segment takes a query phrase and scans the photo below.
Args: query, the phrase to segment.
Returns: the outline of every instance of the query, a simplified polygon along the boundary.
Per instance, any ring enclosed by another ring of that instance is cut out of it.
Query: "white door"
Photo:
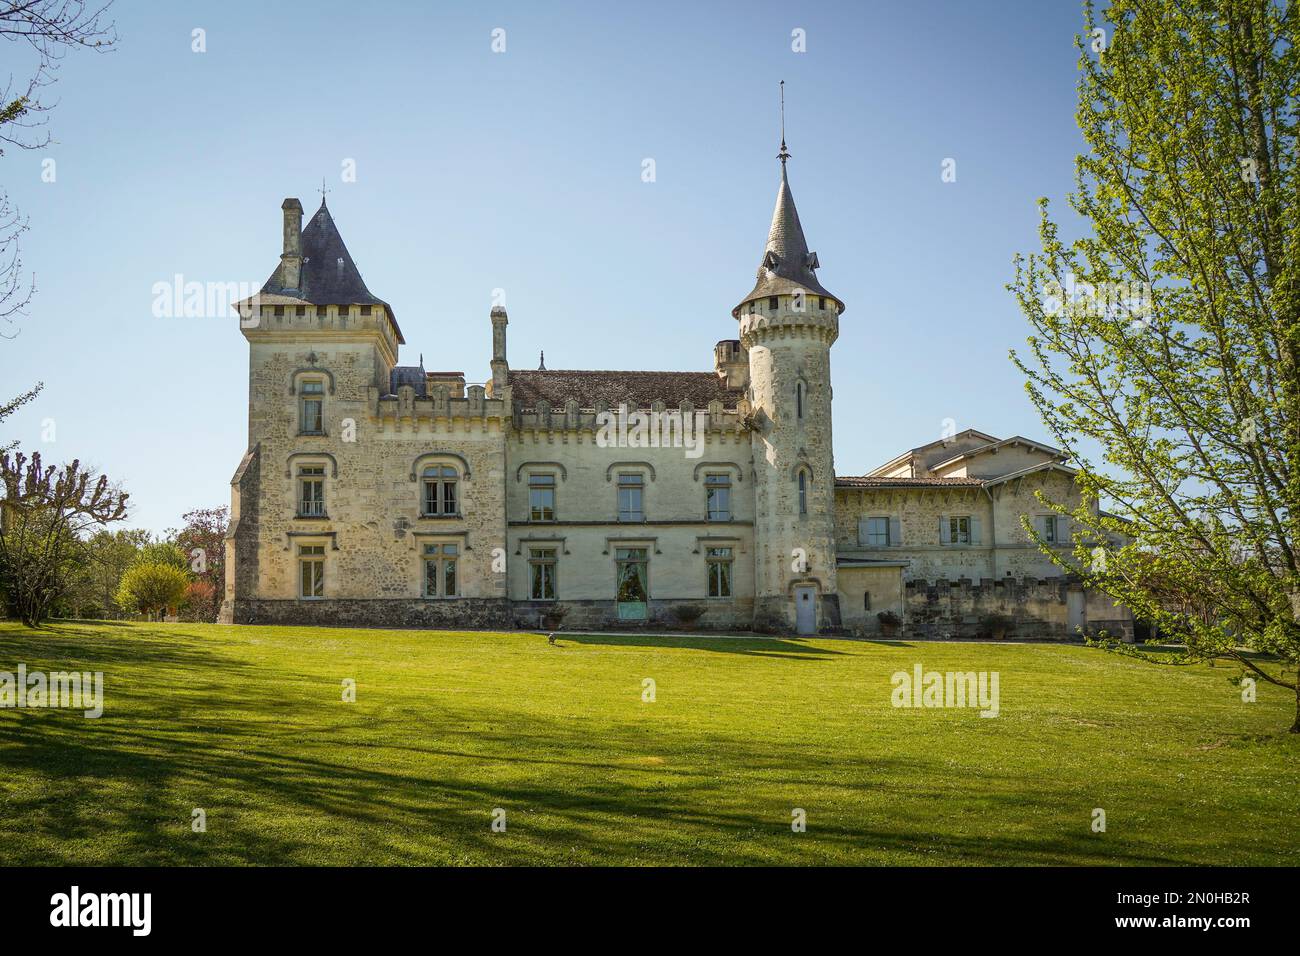
[[[797,633],[801,635],[812,635],[816,633],[816,615],[815,602],[816,588],[803,586],[795,588],[796,616]]]
[[[1076,638],[1079,634],[1079,629],[1086,625],[1085,595],[1083,591],[1071,590],[1067,592],[1067,624],[1069,635]]]

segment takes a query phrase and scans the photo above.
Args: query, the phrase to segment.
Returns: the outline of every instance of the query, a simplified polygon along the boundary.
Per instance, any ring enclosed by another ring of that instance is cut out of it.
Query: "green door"
[[[648,569],[646,549],[640,548],[616,549],[617,577],[616,581],[617,593],[618,620],[639,621],[646,620],[648,615]]]

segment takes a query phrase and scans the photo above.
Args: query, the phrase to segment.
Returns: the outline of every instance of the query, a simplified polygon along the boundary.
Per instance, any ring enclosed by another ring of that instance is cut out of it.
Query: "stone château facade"
[[[1056,636],[1123,617],[1107,602],[1064,579],[1024,532],[1018,516],[1029,513],[1047,530],[1049,514],[1033,492],[1077,501],[1072,472],[1055,449],[1019,437],[1003,441],[973,430],[913,450],[864,477],[836,477],[833,470],[830,355],[846,305],[820,284],[788,183],[784,142],[776,207],[755,285],[732,311],[737,336],[717,342],[711,372],[520,370],[509,367],[506,310],[491,309],[491,379],[468,385],[463,373],[398,364],[404,338],[393,307],[368,291],[324,202],[304,228],[299,200],[284,200],[281,261],[257,297],[238,304],[241,329],[249,344],[249,445],[233,480],[223,622],[453,627],[537,626],[562,614],[565,627],[661,626],[698,615],[696,627],[873,634],[882,610],[901,616],[904,635],[941,636],[969,634],[982,609],[1004,610],[1023,620],[1026,634]],[[1067,548],[1070,530],[1052,518],[1050,532]]]

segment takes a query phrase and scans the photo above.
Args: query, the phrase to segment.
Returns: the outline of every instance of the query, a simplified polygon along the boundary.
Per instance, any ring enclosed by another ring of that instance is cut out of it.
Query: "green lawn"
[[[556,647],[537,635],[190,625],[59,624],[39,633],[0,622],[0,670],[101,670],[105,676],[105,713],[97,721],[70,710],[0,710],[0,864],[1266,864],[1300,864],[1300,736],[1287,734],[1295,701],[1279,688],[1260,684],[1258,702],[1244,704],[1227,668],[1160,668],[1076,646],[565,636]],[[928,670],[999,671],[1001,715],[983,720],[974,710],[894,709],[890,676],[919,662]],[[206,810],[207,833],[191,832],[192,809]],[[805,809],[808,832],[792,833],[791,812]],[[491,832],[493,808],[506,810],[506,832]],[[1094,807],[1107,813],[1106,833],[1090,830]],[[344,678],[356,680],[357,702],[341,701]],[[656,701],[642,702],[642,680],[656,681]]]

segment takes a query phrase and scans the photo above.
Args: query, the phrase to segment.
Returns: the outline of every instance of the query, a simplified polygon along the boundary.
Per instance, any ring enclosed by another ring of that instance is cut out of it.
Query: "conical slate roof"
[[[802,289],[807,295],[830,297],[837,303],[840,312],[844,311],[844,303],[822,286],[814,272],[819,266],[816,254],[809,251],[787,178],[785,159],[783,154],[781,180],[764,255],[757,272],[757,282],[753,289],[733,311],[733,315],[739,315],[744,305],[750,301],[778,294],[790,294]]]
[[[369,292],[324,202],[303,229],[301,236],[301,280],[299,289],[285,289],[280,267],[276,268],[261,290],[264,295],[283,295],[316,305],[382,304],[391,316],[391,306]]]

